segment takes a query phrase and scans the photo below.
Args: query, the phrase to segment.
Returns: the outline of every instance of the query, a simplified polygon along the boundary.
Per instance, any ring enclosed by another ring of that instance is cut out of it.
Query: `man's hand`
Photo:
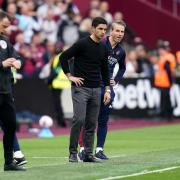
[[[109,92],[105,91],[104,96],[104,100],[103,101],[106,106],[109,102],[110,102],[111,98],[110,92],[108,91]]]
[[[83,84],[84,79],[79,77],[69,76],[68,79],[76,84],[77,87],[82,86],[80,85],[84,85]]]
[[[12,65],[15,60],[16,62],[16,59],[14,58],[9,58],[3,61],[2,62],[2,66],[5,68],[9,67],[13,67],[13,65]]]
[[[14,67],[16,69],[20,69],[21,67],[21,61],[20,60],[16,60],[12,63],[12,67]]]
[[[115,80],[113,79],[110,80],[110,85],[113,86],[117,85],[116,84]]]

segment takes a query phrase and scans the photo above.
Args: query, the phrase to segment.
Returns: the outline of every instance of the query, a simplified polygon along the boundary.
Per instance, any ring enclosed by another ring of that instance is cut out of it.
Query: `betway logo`
[[[148,108],[150,109],[161,106],[160,105],[160,93],[156,88],[152,88],[151,85],[150,80],[137,80],[137,81],[136,85],[132,84],[130,84],[125,87],[121,85],[120,85],[115,88],[115,91],[116,95],[113,104],[113,108],[117,110],[125,107],[129,109],[136,109],[134,108],[144,109]],[[171,98],[172,104],[174,108],[174,114],[175,116],[179,116],[180,114],[180,88],[178,85],[174,85],[172,89],[171,90]]]

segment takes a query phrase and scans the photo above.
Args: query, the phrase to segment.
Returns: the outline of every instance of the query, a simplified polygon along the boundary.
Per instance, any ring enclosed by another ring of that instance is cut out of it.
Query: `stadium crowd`
[[[2,10],[3,9],[15,17],[9,30],[10,39],[15,48],[24,59],[24,63],[22,69],[18,71],[18,72],[22,78],[39,78],[39,74],[42,69],[59,50],[70,46],[79,39],[90,34],[92,19],[97,16],[101,16],[105,18],[109,25],[114,21],[118,21],[123,19],[123,15],[120,11],[113,14],[109,13],[109,5],[107,1],[91,0],[88,12],[82,16],[76,4],[71,0],[9,0],[5,1],[1,0],[0,2]],[[131,28],[127,25],[126,32],[126,36],[123,43],[127,53],[126,60],[126,70],[125,77],[152,77],[158,60],[158,54],[157,47],[153,49],[149,50],[140,37],[137,37]],[[180,67],[179,69],[180,59],[180,52],[176,53],[177,66],[176,75],[179,75]],[[161,46],[163,45],[170,49],[169,42],[162,40],[158,40],[157,46]]]
[[[51,89],[57,116],[57,124],[62,127],[66,127],[66,123],[61,105],[61,97],[62,89],[71,87],[69,81],[61,85],[57,88],[55,80],[57,78],[63,80],[64,76],[60,73],[59,69],[62,68],[64,72],[62,63],[64,58],[67,62],[67,68],[68,66],[68,59],[64,57],[67,52],[61,53],[80,39],[91,34],[91,25],[96,17],[104,18],[105,23],[99,23],[111,26],[115,22],[124,22],[124,18],[122,12],[116,12],[112,15],[109,11],[109,4],[107,1],[95,0],[91,0],[88,12],[84,15],[81,14],[77,5],[71,0],[0,0],[0,7],[13,17],[10,27],[8,29],[8,36],[15,49],[24,60],[22,68],[20,69],[20,65],[10,65],[7,67],[14,67],[16,77],[23,78],[43,78],[43,72],[45,72],[46,65],[50,64],[52,69],[56,71],[53,75],[51,71],[49,76],[46,80]],[[175,56],[168,52],[171,51],[169,42],[165,40],[160,39],[157,41],[157,45],[153,50],[148,48],[141,38],[136,36],[131,27],[120,24],[125,29],[126,26],[126,35],[123,42],[123,45],[126,50],[126,68],[124,68],[125,76],[123,77],[155,77],[154,85],[161,90],[161,106],[162,110],[161,115],[169,121],[172,121],[172,109],[170,99],[170,88],[172,87],[174,78],[174,68],[175,70],[175,75],[180,76],[180,51],[176,52]],[[12,151],[11,153],[6,146],[5,151],[5,156],[10,152],[9,157],[5,159],[4,171],[15,170],[25,170],[18,167],[13,161]],[[85,155],[84,162],[96,162],[92,154],[93,153],[92,144],[94,136],[94,129],[93,132],[87,139],[89,150],[85,149]],[[79,134],[72,133],[71,137],[77,137],[71,140],[69,162],[77,162],[77,149],[74,145],[74,140],[77,146]],[[106,105],[110,102],[111,96],[109,93],[111,93],[108,76],[108,66],[103,66],[102,70],[106,71],[107,89],[104,90],[105,104]],[[100,159],[109,159],[103,154],[103,147],[97,144],[96,155],[101,151],[101,155]],[[91,106],[96,110],[95,113],[98,119],[98,110],[96,106]],[[15,130],[15,125],[11,137],[11,151],[12,149],[12,136]],[[23,155],[21,158],[24,164],[27,163]],[[4,49],[4,41],[1,39],[1,47]],[[69,78],[78,78],[71,75],[68,70]],[[62,67],[58,66],[60,58],[62,58],[61,63]],[[94,53],[87,53],[95,59]],[[12,110],[14,120],[16,120],[14,110]],[[96,123],[95,120],[92,125],[95,130]],[[111,53],[114,54],[119,55],[120,51]],[[6,68],[3,61],[0,66]],[[80,108],[78,113],[83,109],[77,104]],[[92,128],[90,125],[87,130]],[[2,27],[6,27],[2,23]],[[96,92],[100,94],[100,90]],[[78,131],[74,128],[74,132]],[[116,83],[112,78],[110,84],[112,80]],[[106,124],[107,127],[108,118]],[[18,152],[20,149],[18,146]],[[164,76],[162,77],[162,72]]]

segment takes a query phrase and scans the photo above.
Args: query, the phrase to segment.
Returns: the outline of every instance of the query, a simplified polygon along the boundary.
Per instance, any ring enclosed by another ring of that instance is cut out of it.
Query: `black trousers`
[[[13,159],[13,145],[16,128],[16,115],[15,111],[14,100],[11,94],[1,94],[0,92],[0,120],[2,121],[3,127],[4,136],[3,137],[3,142],[4,152],[5,164],[9,164],[12,163]]]
[[[172,116],[172,109],[173,111],[170,98],[170,88],[162,88],[161,90],[160,88],[161,96],[161,116],[167,120],[171,120]]]
[[[61,98],[62,90],[60,89],[51,89],[52,97],[55,111],[58,125],[60,125],[60,126],[64,124],[65,124],[65,122],[63,110],[61,102]]]

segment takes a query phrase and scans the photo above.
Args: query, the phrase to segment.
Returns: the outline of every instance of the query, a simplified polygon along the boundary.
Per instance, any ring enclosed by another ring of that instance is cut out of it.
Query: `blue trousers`
[[[110,111],[110,107],[114,99],[115,95],[113,88],[111,86],[111,98],[110,102],[106,105],[104,105],[103,100],[105,91],[105,87],[102,87],[101,90],[101,104],[100,111],[98,119],[97,137],[97,146],[95,147],[101,147],[103,148],[105,143],[108,127],[108,123]]]
[[[16,151],[20,151],[20,147],[16,134],[14,135],[13,148],[14,153]],[[0,125],[3,131],[4,131],[4,127],[2,122],[0,120]]]

